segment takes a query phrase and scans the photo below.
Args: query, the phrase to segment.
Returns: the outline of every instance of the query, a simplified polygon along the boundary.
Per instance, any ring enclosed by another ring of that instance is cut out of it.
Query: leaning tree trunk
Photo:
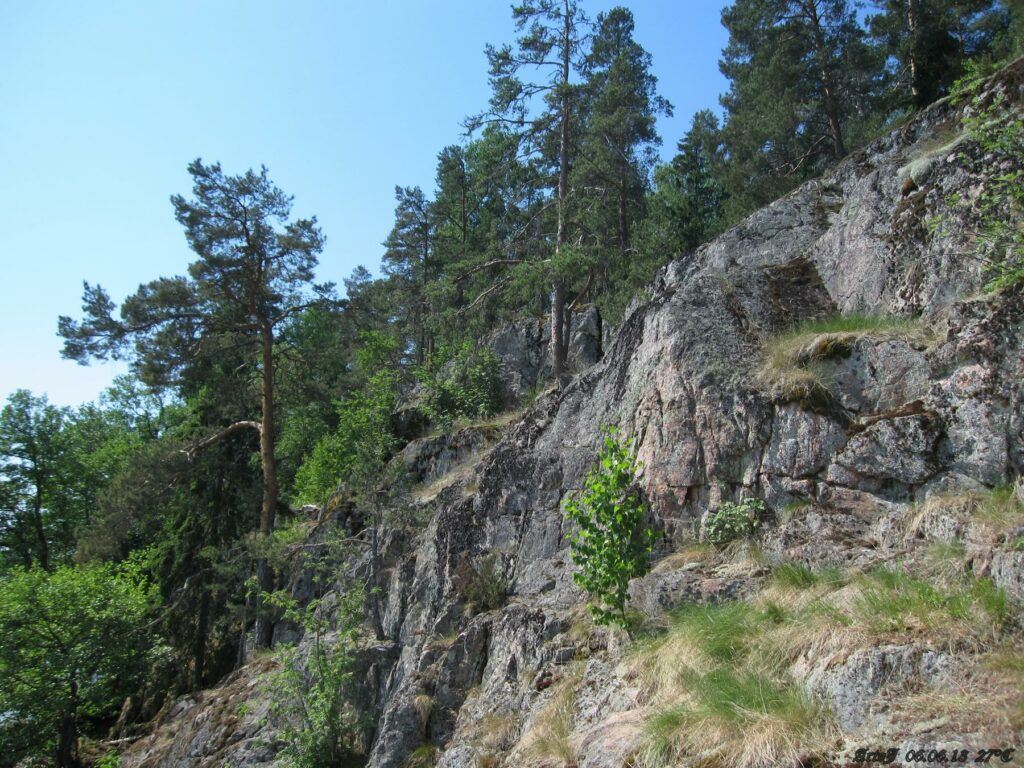
[[[260,521],[260,536],[267,539],[273,532],[278,501],[278,483],[275,448],[274,411],[274,387],[273,328],[266,323],[261,330],[262,344],[262,374],[260,452],[263,475],[263,498]],[[273,621],[264,609],[256,618],[255,647],[267,649],[272,643]],[[257,561],[257,577],[260,590],[264,593],[272,592],[274,577],[272,569],[264,556]]]

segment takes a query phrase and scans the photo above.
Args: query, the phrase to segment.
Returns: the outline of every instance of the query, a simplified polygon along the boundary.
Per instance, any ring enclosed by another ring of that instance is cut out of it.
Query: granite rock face
[[[723,501],[762,497],[769,508],[762,545],[769,557],[859,568],[900,560],[908,540],[966,540],[975,572],[993,576],[1011,595],[1024,596],[1024,557],[1002,541],[970,540],[970,520],[945,511],[921,513],[933,498],[1005,485],[1024,472],[1024,298],[1019,291],[985,295],[979,262],[961,256],[971,248],[972,222],[932,231],[924,223],[930,216],[966,216],[948,208],[951,194],[976,195],[980,184],[970,142],[959,136],[959,117],[949,103],[939,103],[905,126],[849,157],[825,178],[806,184],[696,251],[664,267],[609,340],[596,316],[579,318],[572,331],[578,373],[570,384],[539,399],[486,450],[469,434],[414,442],[398,456],[436,488],[418,501],[430,519],[418,535],[391,553],[384,614],[389,642],[367,671],[366,708],[374,723],[367,763],[374,768],[401,768],[420,744],[434,744],[445,768],[529,764],[519,738],[546,713],[557,688],[573,673],[578,693],[571,738],[581,766],[618,766],[635,750],[645,716],[636,684],[623,664],[622,638],[601,629],[579,630],[583,597],[572,581],[562,507],[595,460],[602,425],[614,424],[635,443],[642,470],[639,480],[660,539],[655,556],[665,555]],[[831,705],[844,732],[856,733],[880,721],[871,712],[884,687],[909,682],[940,686],[950,673],[951,657],[912,640],[900,645],[864,648],[846,659],[805,657],[793,669],[809,691]],[[859,334],[822,362],[829,396],[817,400],[772,393],[757,375],[766,342],[798,321],[854,313],[919,318],[925,335]],[[683,603],[736,600],[759,590],[765,570],[755,563],[736,567],[666,560],[631,588],[633,607],[652,617]],[[506,371],[509,400],[520,396],[544,378],[544,323],[538,320],[503,328],[488,340]],[[481,612],[468,602],[459,583],[460,564],[495,557],[508,597],[503,607]],[[208,765],[183,746],[165,752],[129,750],[121,765],[190,768]],[[238,765],[262,765],[252,734],[240,725],[232,748]],[[194,714],[177,716],[175,743],[205,738]],[[1019,62],[993,81],[1019,101],[1024,66]],[[432,702],[426,723],[421,715],[423,696]]]

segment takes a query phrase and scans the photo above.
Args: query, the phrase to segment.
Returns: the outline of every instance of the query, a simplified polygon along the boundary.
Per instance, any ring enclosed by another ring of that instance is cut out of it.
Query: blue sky
[[[488,92],[484,45],[509,41],[514,33],[506,0],[376,0],[369,2],[294,0],[171,0],[76,2],[0,0],[0,276],[0,399],[22,386],[69,406],[95,398],[119,369],[111,365],[80,366],[60,359],[56,325],[58,314],[79,315],[82,279],[105,286],[116,301],[156,275],[181,274],[191,259],[181,229],[174,220],[168,196],[190,191],[186,164],[195,157],[220,161],[230,174],[265,163],[277,184],[294,196],[297,215],[317,214],[327,237],[318,278],[339,282],[361,263],[376,271],[393,212],[394,185],[432,186],[437,151],[460,138],[460,120],[485,105]],[[725,83],[716,66],[726,36],[720,25],[721,0],[637,0],[631,3],[640,42],[652,53],[661,93],[676,106],[675,117],[658,122],[668,158],[695,110],[716,105]],[[591,17],[617,3],[582,0]]]

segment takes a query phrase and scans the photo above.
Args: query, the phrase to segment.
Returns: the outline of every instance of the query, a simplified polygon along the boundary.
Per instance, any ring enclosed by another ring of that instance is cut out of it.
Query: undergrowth
[[[673,613],[666,632],[637,644],[631,669],[640,681],[643,699],[654,711],[645,726],[643,745],[637,756],[640,766],[654,768],[700,754],[703,765],[742,768],[780,764],[798,764],[828,750],[839,733],[833,714],[789,674],[792,664],[804,654],[844,656],[860,648],[917,637],[930,646],[950,650],[972,648],[1000,640],[1010,619],[1005,595],[989,580],[963,575],[917,577],[900,570],[881,568],[851,578],[834,568],[814,569],[800,564],[777,565],[757,598],[711,605],[687,605]]]

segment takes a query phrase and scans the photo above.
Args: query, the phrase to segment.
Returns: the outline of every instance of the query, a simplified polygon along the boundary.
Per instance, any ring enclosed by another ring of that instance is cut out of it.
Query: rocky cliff
[[[1024,470],[1024,299],[1019,291],[985,293],[970,204],[986,183],[982,150],[962,133],[961,115],[951,103],[940,103],[695,252],[676,259],[658,274],[644,301],[634,303],[598,362],[505,423],[411,443],[399,457],[418,484],[405,500],[426,522],[420,531],[387,534],[386,642],[367,644],[360,671],[360,698],[371,717],[367,759],[374,768],[435,764],[446,768],[512,765],[844,765],[862,748],[971,750],[1019,744],[1022,660],[1016,638],[1016,601],[1024,597],[1023,500],[1006,490]],[[630,586],[637,628],[632,634],[592,626],[572,577],[562,508],[595,460],[602,425],[614,424],[636,445],[642,487],[658,537],[651,571]],[[180,701],[122,755],[122,766],[172,768],[273,765],[278,745],[258,685],[271,660],[260,658],[213,690]],[[703,526],[724,502],[762,498],[766,507],[757,542],[715,549],[700,542]],[[468,601],[459,570],[488,558],[495,562],[507,596],[502,606],[484,610]],[[1024,64],[1017,62],[985,86],[1021,104]],[[737,698],[723,703],[707,691],[731,679]],[[520,392],[540,368],[534,359],[511,388]],[[789,333],[798,321],[849,318]]]

